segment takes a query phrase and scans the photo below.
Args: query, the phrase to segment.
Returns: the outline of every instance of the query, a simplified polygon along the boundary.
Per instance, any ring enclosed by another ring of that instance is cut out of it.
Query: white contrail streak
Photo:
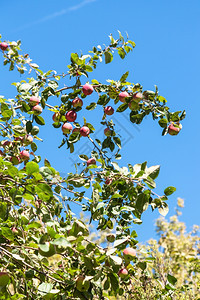
[[[99,0],[85,0],[78,4],[54,13],[32,22],[24,25],[24,26],[19,27],[12,31],[12,33],[15,32],[17,32],[31,27],[38,24],[43,23],[50,20],[54,19],[62,15],[64,15],[72,11],[75,11],[81,8],[86,5],[90,4],[90,3],[98,1]]]

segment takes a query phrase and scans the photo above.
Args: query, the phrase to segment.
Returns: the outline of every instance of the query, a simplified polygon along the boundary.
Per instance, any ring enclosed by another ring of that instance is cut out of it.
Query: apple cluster
[[[0,156],[5,158],[9,160],[13,165],[17,165],[23,162],[27,162],[30,158],[30,155],[29,150],[25,149],[24,149],[20,151],[19,148],[19,147],[23,147],[23,148],[30,145],[33,141],[33,137],[30,135],[28,134],[24,136],[19,136],[15,137],[13,141],[9,140],[4,140],[0,142],[0,147],[4,149],[2,150],[0,150]]]
[[[77,113],[75,110],[75,109],[83,106],[83,100],[78,97],[76,97],[76,98],[72,100],[72,105],[74,109],[69,111],[65,114],[65,118],[67,122],[65,122],[62,126],[62,131],[64,135],[70,134],[71,132],[73,133],[78,132],[81,136],[86,137],[90,134],[90,129],[86,126],[82,126],[81,128],[77,128],[77,127],[73,129],[73,127],[71,123],[69,122],[75,122],[77,118]],[[94,90],[93,86],[89,84],[86,84],[82,86],[82,91],[85,96],[91,95],[92,94]],[[52,117],[52,118],[54,122],[59,122],[61,117],[61,116],[60,112],[56,112]]]

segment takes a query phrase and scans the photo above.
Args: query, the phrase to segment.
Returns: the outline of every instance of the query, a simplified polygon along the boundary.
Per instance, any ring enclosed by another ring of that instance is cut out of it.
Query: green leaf
[[[23,198],[27,200],[34,201],[34,199],[35,199],[33,195],[28,193],[24,193],[26,194],[23,194]]]
[[[167,203],[163,202],[161,207],[158,208],[159,213],[163,216],[166,216],[167,215],[169,211],[169,207],[168,207]]]
[[[27,121],[26,124],[26,129],[27,133],[30,133],[32,129],[32,122],[31,121]]]
[[[110,255],[110,259],[112,263],[113,262],[114,265],[121,265],[123,261],[122,262],[122,258],[118,256]]]
[[[71,245],[69,241],[64,237],[60,237],[51,242],[51,244],[60,246],[65,247],[71,247]]]
[[[27,83],[23,83],[25,84],[20,85],[18,89],[19,93],[23,93],[22,92],[26,93],[32,89],[32,85],[31,85]]]
[[[89,104],[91,105],[86,106],[86,109],[89,110],[94,110],[96,108],[97,104],[98,103],[93,102],[91,103]]]
[[[44,282],[38,286],[38,290],[41,294],[41,292],[45,294],[49,293],[52,289],[53,288],[53,284],[49,283],[44,283]]]
[[[114,244],[114,248],[115,248],[120,245],[126,243],[128,239],[128,237],[126,238],[115,240]]]
[[[116,291],[118,289],[119,285],[119,280],[118,276],[114,273],[109,273],[108,275],[110,279],[111,287],[112,285],[112,290]]]
[[[126,54],[126,53],[123,48],[119,48],[118,51],[119,56],[123,59],[125,58]]]
[[[102,105],[106,105],[109,101],[110,100],[106,94],[104,94],[100,96],[97,102],[97,104]]]
[[[164,193],[167,197],[168,196],[172,194],[176,191],[176,188],[172,186],[167,187],[164,191]]]
[[[75,143],[79,140],[80,136],[80,133],[79,132],[75,132],[71,134],[68,141],[70,142],[68,143]]]
[[[126,110],[128,108],[128,104],[126,103],[121,104],[119,107],[118,107],[116,111],[118,112],[122,112]]]
[[[29,175],[30,175],[35,172],[39,172],[39,166],[36,162],[30,161],[32,162],[28,162],[26,165],[26,170],[28,174]]]
[[[48,185],[44,183],[42,183],[38,184],[35,188],[36,193],[37,193],[39,198],[44,201],[48,201],[53,195],[53,193],[49,185]]]
[[[52,178],[53,177],[53,173],[51,169],[49,167],[43,166],[45,167],[41,167],[39,170],[40,174],[46,179],[47,179],[47,180]]]
[[[13,126],[13,130],[15,134],[21,136],[25,135],[26,131],[25,133],[25,128],[19,125],[15,125],[17,126]]]
[[[142,211],[146,210],[146,205],[148,208],[148,202],[149,198],[147,194],[143,193],[139,195],[136,202],[136,207],[140,212],[144,212]]]
[[[168,124],[168,123],[167,119],[163,118],[161,119],[160,119],[158,123],[159,123],[159,124],[162,128],[166,128]]]
[[[167,280],[168,280],[170,284],[175,285],[177,281],[177,279],[173,276],[169,274],[167,276]]]
[[[15,177],[18,175],[18,169],[16,167],[12,166],[10,166],[7,171],[8,174],[14,178]]]
[[[165,102],[166,104],[167,100],[162,96],[158,96],[157,99],[159,102]]]
[[[108,52],[104,52],[105,58],[105,62],[106,64],[110,63],[113,59],[113,57],[112,53],[107,51]]]
[[[120,79],[120,82],[123,82],[121,83],[126,82],[126,80],[129,74],[129,71],[128,71],[122,75]]]
[[[1,234],[7,239],[13,241],[14,239],[14,235],[11,229],[7,227],[1,227]]]
[[[121,149],[121,141],[119,137],[113,137],[113,139],[116,145]]]
[[[160,170],[160,165],[155,165],[157,166],[152,166],[148,168],[145,172],[150,177],[154,180],[158,177]]]
[[[35,116],[35,120],[37,124],[41,125],[45,125],[45,123],[44,119],[40,116]]]
[[[79,158],[83,161],[87,161],[89,159],[87,155],[81,154],[83,155],[79,155]]]
[[[33,141],[31,144],[31,148],[34,153],[37,149],[37,146]]]

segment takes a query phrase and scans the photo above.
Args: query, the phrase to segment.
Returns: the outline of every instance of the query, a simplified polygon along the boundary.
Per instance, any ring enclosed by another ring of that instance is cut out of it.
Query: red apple
[[[90,131],[90,130],[87,126],[83,126],[82,128],[81,126],[80,132],[81,136],[84,136],[85,137],[89,135]]]
[[[0,42],[0,49],[4,51],[8,48],[8,44],[6,42],[2,42],[1,44]]]
[[[4,151],[0,150],[0,156],[3,156],[3,152]]]
[[[40,103],[40,99],[38,97],[34,96],[33,96],[29,99],[29,103],[31,106],[35,106],[39,104]]]
[[[124,279],[125,278],[126,278],[128,274],[128,270],[126,268],[122,268],[124,269],[119,270],[118,274],[120,278]]]
[[[60,114],[61,113],[57,112],[53,114],[55,115],[52,116],[52,118],[54,122],[58,122],[60,118]]]
[[[35,105],[37,106],[33,106],[32,111],[33,111],[35,115],[40,115],[42,112],[42,107],[39,105]]]
[[[78,107],[82,107],[83,106],[83,102],[82,99],[81,99],[78,97],[77,97],[72,101],[72,105],[74,108]]]
[[[30,155],[28,151],[24,150],[20,152],[20,157],[23,161],[28,160],[29,160]]]
[[[62,132],[65,134],[69,134],[72,130],[72,125],[69,123],[64,123],[62,127]]]
[[[106,115],[112,115],[114,113],[114,109],[110,106],[108,106],[104,108],[104,111]]]
[[[71,110],[72,111],[68,111],[65,116],[68,122],[74,122],[75,121],[77,117],[77,113],[75,111]]]
[[[132,97],[132,100],[137,101],[135,102],[140,102],[144,97],[142,93],[140,92],[135,93]]]
[[[87,166],[92,165],[96,165],[96,159],[92,157],[93,158],[88,159],[87,164]]]
[[[89,84],[85,84],[82,88],[82,90],[83,94],[87,96],[88,95],[92,94],[94,89],[93,90],[93,86]]]
[[[109,127],[108,127],[104,130],[104,134],[108,137],[111,135],[111,131]]]
[[[177,135],[180,131],[182,129],[182,125],[180,124],[178,124],[174,125],[173,123],[169,125],[168,128],[168,133],[171,135]]]
[[[125,103],[126,102],[125,99],[126,98],[130,96],[125,90],[123,93],[122,91],[119,95],[119,99],[120,101]]]
[[[126,260],[127,260],[131,261],[136,255],[136,250],[132,248],[128,247],[129,248],[124,249],[123,254]]]

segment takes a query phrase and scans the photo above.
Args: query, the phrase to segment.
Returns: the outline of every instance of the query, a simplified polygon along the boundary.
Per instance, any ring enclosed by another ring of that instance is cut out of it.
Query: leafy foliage
[[[165,98],[159,95],[157,87],[155,91],[143,91],[141,85],[127,82],[128,71],[118,81],[110,80],[104,85],[93,78],[85,93],[82,76],[88,77],[97,66],[97,62],[105,59],[106,64],[112,62],[115,52],[123,59],[135,46],[134,42],[123,37],[119,31],[119,38],[115,40],[111,34],[110,44],[104,48],[100,46],[95,47],[86,55],[71,54],[68,72],[58,75],[53,69],[43,73],[37,64],[33,63],[29,56],[20,54],[20,42],[7,42],[8,48],[2,51],[5,65],[9,65],[10,71],[17,69],[20,74],[29,71],[29,78],[12,84],[16,87],[15,99],[7,99],[0,97],[1,108],[0,125],[1,129],[0,176],[0,252],[0,267],[9,277],[9,282],[1,284],[1,273],[0,275],[1,299],[96,299],[104,299],[103,291],[108,289],[109,295],[120,296],[127,293],[129,288],[120,279],[118,272],[130,262],[121,252],[128,246],[135,249],[137,235],[131,224],[142,224],[141,217],[144,211],[150,206],[153,210],[157,208],[164,216],[168,210],[166,200],[175,190],[174,186],[166,188],[162,196],[157,195],[154,190],[156,186],[155,180],[159,173],[159,166],[147,167],[147,162],[126,167],[120,167],[115,160],[120,158],[121,141],[115,130],[115,125],[110,118],[111,113],[104,108],[113,101],[118,114],[130,108],[130,121],[139,125],[147,114],[151,114],[154,119],[159,119],[159,124],[163,129],[163,134],[167,133],[169,123],[177,125],[185,116],[184,112],[171,112],[167,106]],[[95,149],[91,152],[92,164],[84,153],[79,156],[83,162],[83,172],[70,173],[63,179],[46,158],[42,166],[41,156],[36,154],[38,147],[37,141],[43,140],[39,136],[40,126],[45,126],[45,120],[42,114],[44,109],[54,113],[51,130],[63,130],[63,139],[59,147],[67,146],[71,154],[74,150],[74,144],[87,137]],[[110,129],[110,134],[103,141],[91,139],[96,128],[84,119],[83,123],[76,122],[76,117],[86,97],[93,92],[97,95],[96,101],[87,105],[86,110],[102,109],[101,125]],[[116,223],[116,235],[112,239],[114,243],[112,249],[105,248],[90,240],[88,226],[72,212],[72,203],[78,205],[82,211],[89,211],[91,222],[95,221],[97,231],[113,230]],[[118,105],[120,92],[124,90],[130,94],[122,105]],[[59,99],[61,104],[53,106],[48,103],[53,96]],[[146,264],[138,261],[136,256],[133,260],[137,267],[145,269]],[[73,84],[61,86],[66,76]],[[73,120],[68,117],[68,113],[73,111]],[[72,126],[69,122],[73,123],[75,129],[71,132]],[[169,277],[169,281],[173,282],[173,278]]]

